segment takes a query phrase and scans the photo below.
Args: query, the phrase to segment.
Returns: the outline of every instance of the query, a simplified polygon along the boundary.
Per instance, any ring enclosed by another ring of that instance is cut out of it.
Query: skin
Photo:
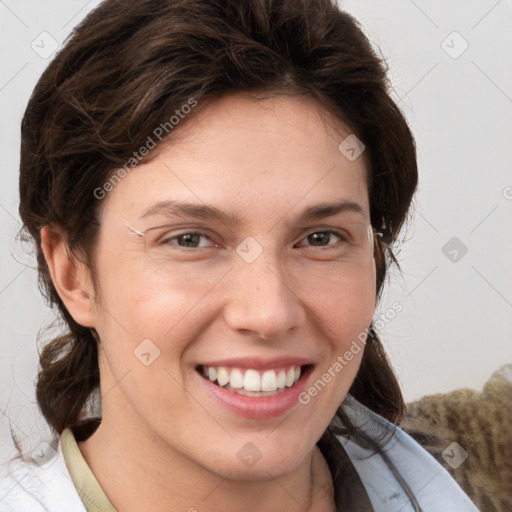
[[[235,94],[209,104],[180,126],[171,142],[159,148],[157,157],[128,174],[102,201],[99,239],[94,253],[95,287],[88,268],[69,256],[62,231],[42,228],[43,247],[56,288],[76,322],[96,329],[100,338],[100,362],[103,420],[95,434],[78,445],[95,476],[117,510],[125,512],[140,510],[167,511],[206,510],[213,512],[230,510],[259,511],[334,511],[332,480],[325,461],[316,445],[348,391],[360,365],[362,350],[308,405],[296,404],[291,414],[272,419],[246,419],[216,404],[207,392],[195,368],[203,361],[234,357],[297,355],[310,358],[316,364],[305,389],[318,380],[371,322],[375,306],[376,273],[372,238],[368,236],[369,208],[364,155],[351,162],[337,149],[350,130],[312,98],[287,96],[271,97],[258,101]],[[239,224],[156,215],[141,218],[142,213],[153,204],[171,199],[210,204],[239,215]],[[306,207],[342,199],[358,202],[364,214],[348,211],[318,220],[297,222],[297,217]],[[201,230],[208,233],[197,248],[180,247],[180,238],[163,244],[162,237]],[[249,235],[257,241],[263,252],[253,263],[246,263],[235,250]],[[147,367],[133,353],[142,340],[150,338],[161,354]],[[247,468],[235,455],[249,441],[263,454],[255,465]],[[334,235],[320,246],[307,235],[333,229],[348,237],[346,242]],[[144,237],[135,234],[166,223],[169,227],[148,231]]]

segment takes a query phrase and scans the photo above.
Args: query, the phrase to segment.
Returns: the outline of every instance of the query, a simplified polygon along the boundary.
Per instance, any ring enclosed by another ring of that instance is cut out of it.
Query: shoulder
[[[478,512],[476,507],[444,468],[425,450],[421,446],[402,430],[364,406],[349,395],[342,406],[354,423],[373,439],[378,439],[390,432],[391,437],[384,447],[382,455],[363,448],[352,440],[338,435],[340,441],[361,478],[376,512],[395,512],[399,510],[406,512],[415,510],[407,496],[404,487],[408,487],[423,511]]]
[[[65,510],[69,512],[86,512],[72,481],[65,462],[60,444],[60,437],[51,443],[43,442],[31,453],[24,458],[11,459],[0,464],[0,512],[19,512],[23,511],[40,512],[59,512]]]

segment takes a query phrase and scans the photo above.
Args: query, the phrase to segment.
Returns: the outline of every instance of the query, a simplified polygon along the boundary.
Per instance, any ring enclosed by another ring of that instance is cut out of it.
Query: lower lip
[[[270,419],[278,417],[286,413],[299,403],[298,398],[305,386],[306,381],[312,370],[313,366],[308,366],[303,372],[297,382],[291,387],[275,395],[259,397],[247,396],[233,392],[215,384],[208,379],[198,374],[206,387],[207,391],[223,406],[230,411],[240,416],[251,419]]]

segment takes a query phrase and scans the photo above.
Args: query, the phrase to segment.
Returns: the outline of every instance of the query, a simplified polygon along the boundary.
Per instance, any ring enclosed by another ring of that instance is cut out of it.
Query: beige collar
[[[61,445],[65,461],[74,485],[84,505],[87,512],[117,512],[107,497],[84,458],[79,448],[73,433],[71,429],[65,428],[61,435]]]

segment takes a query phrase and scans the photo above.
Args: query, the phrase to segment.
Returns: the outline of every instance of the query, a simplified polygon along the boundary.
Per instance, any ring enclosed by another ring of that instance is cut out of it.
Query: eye
[[[198,232],[186,232],[163,239],[161,243],[165,245],[175,245],[179,247],[188,248],[198,248],[208,246],[200,243],[201,238],[211,241],[210,237],[206,233]],[[173,242],[176,241],[177,243]]]
[[[303,240],[308,240],[310,246],[317,247],[328,247],[334,245],[329,243],[333,236],[339,238],[342,242],[346,242],[348,240],[342,234],[336,231],[332,230],[324,230],[318,231],[308,234]]]
[[[201,232],[185,232],[180,234],[165,238],[160,242],[162,245],[175,246],[182,248],[191,249],[209,247],[215,246],[208,234]],[[312,232],[303,239],[308,241],[308,245],[312,247],[326,247],[335,246],[336,244],[330,243],[334,237],[338,238],[341,242],[345,242],[348,240],[340,233],[333,230],[322,230],[320,231]],[[206,240],[211,242],[211,244],[201,243],[201,239]]]

